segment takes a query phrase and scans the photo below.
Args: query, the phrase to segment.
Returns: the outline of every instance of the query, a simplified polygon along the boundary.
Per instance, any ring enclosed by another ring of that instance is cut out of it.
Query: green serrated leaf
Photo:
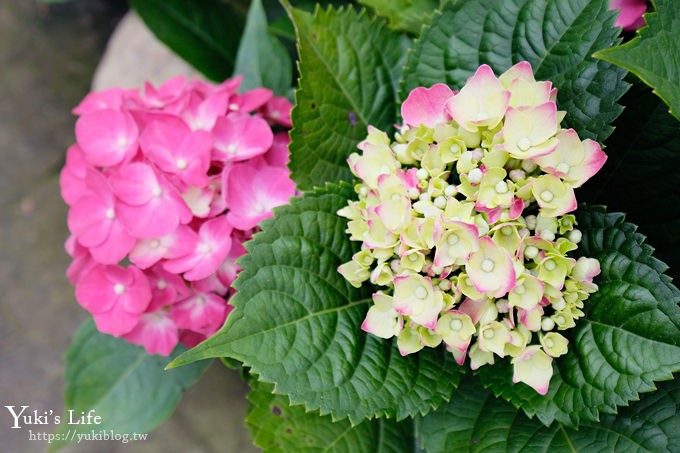
[[[286,50],[278,40],[269,33],[267,19],[261,0],[252,0],[247,17],[245,28],[237,54],[234,75],[243,74],[243,80],[239,88],[241,92],[261,87],[271,88],[278,96],[286,96],[290,90],[292,82],[292,63]]]
[[[638,399],[640,393],[655,390],[654,381],[672,379],[672,373],[680,370],[680,292],[663,273],[667,266],[652,256],[653,249],[644,243],[644,237],[637,233],[634,225],[624,222],[624,214],[604,212],[601,208],[581,208],[577,213],[578,224],[583,233],[583,239],[579,246],[579,253],[600,260],[601,273],[595,280],[600,289],[585,302],[585,317],[579,320],[575,328],[567,332],[570,340],[569,352],[553,362],[554,373],[547,395],[541,396],[524,384],[512,384],[512,366],[507,362],[480,368],[478,373],[485,385],[523,409],[530,417],[535,415],[547,426],[555,420],[568,426],[578,426],[585,421],[597,421],[600,413],[616,413],[617,407]]]
[[[213,81],[222,81],[231,76],[236,60],[236,56],[246,13],[232,3],[219,0],[186,1],[182,0],[129,0],[130,4],[149,28],[160,40],[181,57]]]
[[[418,86],[430,86],[440,81],[459,89],[481,64],[489,64],[498,75],[519,61],[528,61],[532,64],[537,80],[550,80],[558,90],[558,107],[568,112],[565,123],[576,130],[582,138],[590,138],[602,142],[612,131],[610,124],[622,111],[617,101],[629,87],[623,80],[626,72],[606,62],[592,58],[592,53],[618,42],[619,29],[612,27],[617,14],[608,10],[609,0],[490,0],[486,1],[468,0],[454,2],[445,6],[442,13],[435,15],[431,26],[425,29],[409,54],[400,98],[405,99],[409,91]]]
[[[341,180],[351,181],[353,177],[346,162],[347,157],[356,150],[357,143],[366,135],[367,126],[372,125],[384,130],[390,129],[396,120],[398,84],[409,40],[387,29],[381,21],[373,20],[364,12],[359,13],[350,8],[322,10],[318,7],[313,15],[296,9],[288,9],[296,28],[298,43],[300,80],[292,115],[293,129],[291,133],[291,176],[302,190]]]
[[[65,413],[58,433],[74,432],[79,433],[92,431],[92,424],[68,425],[68,411],[72,410],[76,418],[83,412],[94,410],[96,415],[101,417],[101,424],[97,425],[97,429],[112,430],[117,433],[148,432],[165,420],[173,411],[187,387],[195,383],[211,362],[194,364],[186,368],[167,372],[163,370],[168,362],[187,349],[180,346],[168,357],[150,355],[142,348],[131,344],[124,340],[100,333],[92,321],[88,320],[78,330],[66,354],[65,385]],[[56,448],[68,444],[71,440],[64,441],[51,444]]]
[[[648,85],[653,88],[655,93],[668,105],[670,112],[676,119],[680,120],[680,59],[680,41],[677,35],[680,24],[680,10],[676,0],[653,0],[655,12],[645,14],[646,27],[639,30],[636,38],[622,45],[597,52],[595,56],[632,72]]]
[[[662,384],[657,392],[643,396],[641,401],[622,409],[618,416],[603,416],[599,423],[583,423],[577,431],[556,423],[547,428],[536,420],[529,419],[519,410],[485,390],[472,379],[466,379],[459,386],[451,401],[417,422],[418,434],[426,452],[479,452],[483,451],[502,452],[583,452],[602,451],[633,452],[674,452],[680,444],[680,382],[676,380]]]
[[[628,106],[614,124],[617,129],[607,142],[608,161],[599,173],[579,192],[579,199],[587,202],[606,205],[611,210],[625,211],[628,219],[639,226],[640,230],[657,249],[656,256],[670,266],[668,274],[675,279],[680,278],[680,204],[680,177],[677,170],[680,166],[680,123],[667,112],[667,107],[643,85],[643,89],[636,87],[624,96],[623,103]]]
[[[396,29],[410,33],[415,34],[419,33],[423,25],[429,23],[435,10],[439,5],[439,0],[359,0],[359,3],[365,6],[373,8],[377,14],[388,19],[390,26]]]
[[[290,205],[275,209],[275,218],[262,224],[262,231],[247,246],[248,253],[239,261],[243,269],[236,282],[237,293],[230,302],[235,308],[224,327],[214,336],[176,359],[170,366],[177,366],[205,358],[227,356],[241,361],[264,381],[275,384],[276,393],[288,395],[292,404],[303,404],[309,410],[320,410],[321,415],[332,414],[334,420],[347,418],[354,424],[366,418],[385,416],[400,419],[427,411],[448,399],[458,382],[462,369],[442,347],[402,357],[395,344],[365,333],[360,327],[371,301],[372,288],[353,288],[337,271],[337,266],[350,259],[356,247],[345,235],[346,221],[335,214],[354,193],[348,183],[308,193],[303,198],[293,199]]]
[[[412,452],[415,444],[413,422],[410,418],[402,422],[381,419],[366,421],[354,426],[347,420],[334,422],[330,416],[321,416],[315,412],[306,412],[302,406],[288,406],[288,399],[284,396],[272,394],[273,387],[268,384],[260,383],[252,379],[251,384],[251,391],[247,397],[251,404],[246,420],[255,444],[265,452],[345,452],[349,453]]]

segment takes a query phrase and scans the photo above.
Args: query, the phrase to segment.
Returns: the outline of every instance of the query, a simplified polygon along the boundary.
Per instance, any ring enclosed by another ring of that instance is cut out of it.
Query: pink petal
[[[115,214],[115,207],[113,198],[103,199],[95,194],[91,194],[80,198],[71,208],[68,213],[67,220],[69,230],[75,235],[81,245],[87,247],[91,247],[102,243],[108,236],[111,229]]]
[[[611,10],[619,9],[620,11],[615,26],[621,26],[628,30],[633,30],[645,24],[641,16],[647,11],[647,2],[644,0],[611,0],[609,8]]]
[[[190,131],[183,121],[176,118],[171,120],[153,122],[145,130],[141,137],[140,142],[142,148],[148,157],[164,172],[177,175],[184,183],[201,187],[207,185],[208,181],[207,172],[210,165],[210,150],[212,146],[212,136],[204,131]]]
[[[77,107],[73,109],[72,113],[76,115],[82,115],[96,111],[105,109],[120,110],[122,106],[125,90],[118,88],[114,88],[105,90],[92,92],[86,95]]]
[[[221,117],[217,119],[213,132],[215,138],[213,159],[225,162],[238,161],[245,160],[263,154],[272,146],[273,140],[273,134],[268,124],[263,119],[256,117],[245,116],[241,117]]]
[[[151,291],[151,301],[147,308],[147,312],[151,312],[169,306],[188,295],[190,291],[186,283],[182,277],[178,275],[170,273],[164,270],[161,265],[157,265],[144,271],[148,279]]]
[[[97,166],[113,166],[131,159],[137,151],[138,128],[131,116],[126,113],[109,109],[104,109],[85,114],[78,119],[75,130],[77,142],[83,152],[88,163]]]
[[[186,109],[182,112],[182,116],[189,126],[194,130],[204,130],[208,131],[212,129],[218,117],[223,117],[227,110],[227,106],[229,102],[230,93],[219,92],[210,95],[204,100],[196,95],[192,96]]]
[[[278,167],[267,167],[257,170],[250,164],[238,164],[233,166],[228,180],[227,203],[230,210],[227,217],[234,227],[243,230],[248,230],[254,227],[265,218],[272,217],[272,208],[286,204],[289,198],[295,195],[295,183],[289,178],[288,170]]]
[[[201,225],[199,232],[199,238],[196,246],[193,252],[183,257],[170,260],[162,263],[166,270],[175,273],[184,273],[184,278],[190,281],[199,280],[204,278],[215,272],[228,254],[231,246],[231,237],[232,227],[226,217],[222,216],[208,221]]]
[[[453,96],[453,92],[446,84],[438,83],[429,88],[419,87],[412,90],[402,105],[401,109],[401,113],[404,120],[408,125],[416,127],[422,124],[428,127],[432,128],[439,124],[451,120],[445,108],[447,101]]]
[[[292,106],[291,102],[286,97],[273,97],[262,109],[264,117],[271,122],[288,128],[292,127],[291,116],[290,117]]]
[[[91,256],[98,262],[105,264],[115,264],[121,261],[131,250],[135,243],[135,239],[129,235],[123,226],[119,221],[116,220],[111,223],[111,227],[107,238],[102,243],[90,248]]]
[[[87,163],[81,150],[77,145],[73,145],[68,149],[66,157],[66,164],[60,174],[60,187],[62,197],[67,204],[71,206],[83,196],[89,193],[89,189],[85,180],[88,168],[92,168]]]
[[[176,323],[180,328],[184,328],[209,335],[215,332],[223,324],[227,314],[227,305],[223,298],[215,294],[207,293],[197,293],[172,306],[172,316]]]
[[[110,310],[117,301],[117,296],[114,290],[115,283],[112,283],[107,277],[105,272],[108,266],[96,265],[87,273],[83,275],[76,286],[76,298],[79,304],[91,313],[105,312]]]
[[[288,133],[283,132],[281,133],[274,134],[273,138],[273,142],[270,149],[264,154],[264,158],[270,166],[285,167],[287,166],[290,160],[290,155],[288,147],[290,140]]]
[[[167,356],[173,351],[179,340],[179,336],[177,326],[168,312],[164,310],[159,310],[142,315],[138,323],[133,330],[123,336],[124,338],[134,344],[143,346],[149,354],[158,354],[163,356]]]
[[[272,91],[265,88],[258,88],[242,94],[236,94],[230,99],[228,109],[232,112],[239,112],[246,113],[251,112],[259,108],[268,102],[272,96]]]

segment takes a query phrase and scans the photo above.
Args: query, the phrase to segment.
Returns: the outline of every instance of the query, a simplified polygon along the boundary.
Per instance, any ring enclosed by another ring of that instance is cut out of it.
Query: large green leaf
[[[129,0],[130,4],[154,34],[173,51],[209,78],[216,81],[221,81],[231,76],[233,71],[246,12],[233,3],[221,0],[203,0],[197,1],[175,0]]]
[[[628,88],[623,81],[625,71],[606,62],[592,58],[592,53],[616,43],[619,29],[612,27],[616,14],[608,10],[609,0],[464,0],[445,5],[442,13],[435,16],[430,27],[425,29],[409,55],[402,88],[402,99],[414,88],[442,82],[459,89],[481,64],[489,64],[498,74],[518,62],[526,60],[532,64],[537,80],[550,80],[558,90],[558,107],[568,112],[565,122],[582,136],[602,141],[613,131],[610,124],[623,110],[616,102]]]
[[[680,52],[680,41],[677,34],[680,27],[680,8],[676,0],[653,0],[656,12],[644,15],[647,26],[639,30],[637,37],[623,45],[598,52],[595,56],[624,68],[638,76],[641,80],[654,89],[654,92],[669,106],[671,114],[680,120]]]
[[[252,0],[248,14],[245,28],[238,51],[234,73],[243,75],[243,80],[240,86],[241,91],[249,90],[260,87],[271,88],[277,95],[284,96],[291,90],[292,78],[292,66],[290,58],[286,50],[278,40],[270,34],[266,15],[261,0]]]
[[[178,346],[170,357],[150,355],[142,348],[131,344],[124,340],[100,333],[90,319],[83,324],[77,332],[66,354],[65,387],[65,411],[73,410],[74,419],[83,412],[87,414],[91,409],[101,420],[101,424],[96,425],[96,429],[111,430],[117,433],[139,433],[148,432],[167,418],[173,411],[187,387],[195,383],[211,362],[194,364],[186,368],[165,372],[164,368],[170,360],[187,349]],[[68,433],[91,432],[93,424],[68,425],[68,412],[62,419],[59,432],[63,434]],[[70,442],[66,441],[54,444],[55,448]]]
[[[235,308],[224,327],[213,337],[176,359],[170,366],[176,366],[205,358],[227,356],[241,361],[264,381],[274,383],[276,393],[288,395],[292,404],[304,404],[308,410],[320,410],[322,415],[331,413],[335,420],[348,417],[353,424],[365,418],[384,416],[401,418],[426,412],[448,398],[458,382],[462,369],[443,348],[429,349],[402,358],[395,344],[365,333],[360,327],[371,301],[371,287],[353,288],[337,271],[337,267],[350,259],[356,247],[345,235],[346,220],[335,214],[353,194],[351,187],[345,184],[307,193],[303,198],[293,199],[290,205],[275,209],[275,218],[262,223],[262,231],[247,246],[248,254],[241,259],[242,271],[236,282],[237,293],[230,301]]]
[[[293,129],[291,133],[291,176],[302,190],[330,182],[354,179],[345,160],[355,150],[358,143],[366,135],[368,124],[387,131],[396,121],[398,84],[405,58],[408,40],[385,27],[382,21],[370,19],[365,12],[359,13],[352,9],[316,9],[314,15],[289,7],[289,13],[295,25],[298,39],[300,81],[292,114]]]
[[[676,380],[661,385],[659,390],[642,398],[629,407],[623,408],[617,416],[606,415],[597,423],[582,423],[577,431],[556,423],[547,428],[536,420],[531,420],[507,402],[497,398],[470,379],[462,382],[449,403],[418,421],[418,433],[426,452],[436,452],[576,452],[612,451],[621,452],[674,452],[680,444],[680,381]]]
[[[640,227],[640,231],[648,237],[648,242],[657,248],[656,256],[670,266],[668,274],[675,279],[680,278],[680,192],[678,188],[680,184],[680,123],[668,113],[662,101],[643,86],[644,90],[636,87],[628,92],[622,100],[628,106],[614,124],[617,129],[607,142],[608,161],[600,172],[579,192],[579,199],[587,202],[607,205],[610,210],[625,211],[628,219]]]
[[[605,212],[600,208],[580,209],[577,213],[579,228],[584,232],[578,253],[599,259],[602,273],[595,280],[600,289],[585,302],[585,315],[569,333],[570,340],[569,353],[552,362],[554,372],[547,395],[541,396],[524,384],[512,384],[512,368],[506,361],[492,366],[481,367],[478,373],[487,386],[521,408],[530,416],[536,415],[546,426],[555,420],[569,426],[577,426],[584,421],[597,421],[600,413],[616,413],[617,407],[639,398],[639,393],[653,391],[655,387],[654,381],[672,379],[672,374],[680,369],[680,292],[663,273],[667,267],[652,256],[653,249],[644,243],[644,237],[637,233],[634,225],[625,222],[622,214]]]
[[[355,426],[346,420],[334,422],[330,416],[321,416],[316,412],[306,412],[302,406],[289,406],[287,397],[272,394],[272,385],[260,383],[253,380],[248,398],[251,404],[246,420],[255,444],[265,452],[316,452],[379,453],[412,452],[415,444],[413,422],[410,418],[401,422],[386,419],[366,420]]]
[[[429,23],[435,10],[439,5],[439,0],[359,0],[360,4],[373,8],[377,14],[388,19],[390,26],[398,30],[402,30],[414,34],[418,34],[424,24]]]

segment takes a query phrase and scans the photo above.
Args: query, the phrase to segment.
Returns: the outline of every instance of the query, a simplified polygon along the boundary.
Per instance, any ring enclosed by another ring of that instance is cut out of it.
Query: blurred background
[[[60,198],[58,178],[67,147],[74,141],[74,118],[70,112],[89,91],[93,80],[96,88],[114,86],[135,87],[146,79],[159,82],[179,73],[191,73],[190,69],[158,44],[137,18],[128,14],[125,0],[74,0],[67,2],[38,2],[34,0],[0,0],[0,450],[4,453],[43,452],[49,446],[44,441],[30,440],[27,428],[11,430],[12,418],[5,405],[27,405],[41,413],[52,410],[55,415],[63,412],[63,356],[77,328],[89,316],[75,301],[74,290],[63,275],[70,260],[62,248],[66,236],[66,207]],[[173,416],[141,442],[124,444],[116,442],[93,441],[65,448],[64,452],[237,452],[254,450],[244,425],[246,387],[235,372],[214,363],[197,385],[188,390]],[[35,430],[54,432],[54,426],[46,425]]]

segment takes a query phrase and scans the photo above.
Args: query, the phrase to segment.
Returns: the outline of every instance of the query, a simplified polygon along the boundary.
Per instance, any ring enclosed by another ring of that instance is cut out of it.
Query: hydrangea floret
[[[168,355],[180,341],[190,348],[220,329],[230,310],[227,300],[234,292],[230,286],[239,270],[234,261],[245,252],[243,242],[250,239],[259,221],[271,215],[272,208],[286,203],[296,190],[287,170],[291,103],[286,98],[274,97],[268,88],[237,93],[241,77],[230,79],[218,85],[176,77],[157,87],[148,84],[142,89],[111,89],[90,93],[73,111],[79,117],[75,126],[76,143],[68,149],[66,163],[60,177],[62,197],[69,206],[68,225],[71,234],[65,246],[73,260],[67,271],[79,304],[91,313],[99,330],[143,346],[151,354]]]
[[[508,356],[514,367],[514,382],[524,382],[541,394],[546,394],[552,373],[552,359],[567,353],[568,341],[562,333],[583,316],[584,301],[598,288],[592,279],[601,272],[597,259],[570,257],[582,237],[572,213],[577,207],[574,191],[600,169],[607,158],[596,141],[580,139],[574,130],[559,127],[565,113],[556,109],[556,90],[549,81],[536,81],[529,62],[518,63],[497,78],[489,66],[482,65],[458,93],[443,84],[413,89],[401,107],[404,123],[391,143],[386,133],[369,126],[368,136],[348,159],[352,172],[361,180],[355,188],[359,201],[352,201],[337,213],[349,219],[347,231],[353,241],[362,242],[361,250],[338,270],[356,288],[368,281],[378,287],[361,329],[384,339],[395,337],[402,356],[444,343],[460,366],[467,360],[473,370]]]

